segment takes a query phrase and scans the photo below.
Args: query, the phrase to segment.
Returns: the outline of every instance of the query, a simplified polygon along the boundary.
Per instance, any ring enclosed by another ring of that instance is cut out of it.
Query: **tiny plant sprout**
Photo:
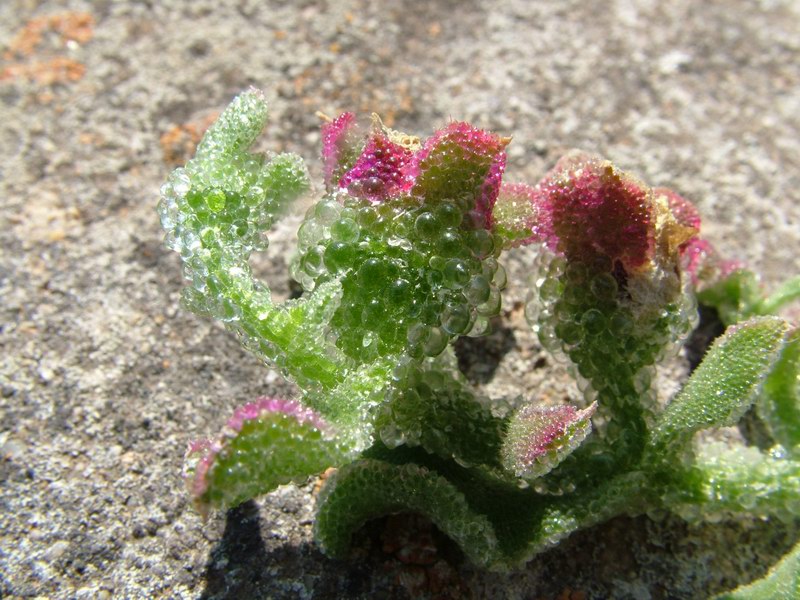
[[[349,112],[327,122],[322,128],[324,191],[303,218],[289,272],[302,288],[300,297],[278,303],[249,267],[250,254],[266,249],[271,226],[311,186],[303,161],[294,154],[262,154],[249,151],[268,119],[264,94],[252,89],[238,96],[206,133],[192,161],[173,172],[161,190],[160,214],[168,246],[180,254],[187,283],[182,302],[190,311],[221,320],[250,350],[297,385],[297,398],[260,398],[237,410],[218,435],[189,445],[186,474],[190,494],[201,511],[230,507],[289,482],[302,482],[333,467],[319,494],[314,535],[329,556],[346,556],[352,533],[370,518],[401,511],[422,513],[453,539],[476,566],[496,570],[515,569],[573,532],[617,516],[668,510],[690,520],[744,516],[791,520],[800,515],[800,358],[797,327],[773,314],[800,295],[800,278],[791,279],[770,296],[763,292],[757,277],[743,266],[721,258],[701,233],[701,217],[690,201],[667,189],[654,189],[600,157],[576,151],[566,154],[537,185],[504,182],[508,138],[459,121],[448,123],[425,140],[387,128],[377,117],[363,128]],[[525,245],[530,253],[531,274],[525,314],[543,347],[567,360],[585,395],[577,405],[542,403],[546,390],[530,389],[517,402],[481,396],[460,373],[452,344],[462,336],[480,337],[500,312],[507,275],[501,261],[506,250]],[[697,323],[698,301],[716,310],[728,330],[711,345],[703,360],[673,398],[659,397],[655,366],[682,346]],[[750,408],[772,438],[766,446],[701,441],[696,431],[735,424]],[[798,584],[798,548],[752,589]]]

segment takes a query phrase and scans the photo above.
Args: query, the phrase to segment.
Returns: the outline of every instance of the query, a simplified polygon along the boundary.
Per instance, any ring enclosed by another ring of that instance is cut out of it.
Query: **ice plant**
[[[325,195],[304,216],[290,273],[303,287],[302,297],[276,304],[267,285],[253,277],[248,261],[252,252],[265,249],[271,224],[310,185],[301,160],[293,155],[260,155],[248,150],[266,122],[267,108],[262,93],[252,90],[239,96],[205,135],[193,160],[173,173],[162,189],[161,215],[169,246],[181,254],[188,281],[183,303],[193,311],[221,319],[254,352],[299,385],[299,399],[260,399],[236,411],[219,437],[191,444],[187,473],[190,491],[201,510],[232,506],[290,481],[301,481],[336,466],[319,495],[315,536],[325,552],[338,557],[346,552],[352,532],[370,518],[400,511],[421,512],[461,546],[473,563],[497,570],[517,567],[572,532],[618,515],[666,508],[689,519],[742,513],[789,520],[800,514],[800,431],[798,334],[781,318],[765,316],[798,295],[797,279],[766,300],[751,273],[721,259],[699,234],[700,216],[691,204],[670,190],[653,189],[600,158],[577,152],[567,154],[537,186],[502,183],[509,139],[454,121],[424,140],[386,128],[377,118],[363,129],[349,113],[328,122],[322,131]],[[461,335],[481,336],[500,309],[506,274],[498,259],[504,250],[529,244],[536,255],[525,314],[544,347],[568,359],[586,399],[582,406],[539,404],[536,389],[513,403],[478,396],[459,372],[452,345]],[[655,390],[654,364],[678,348],[696,323],[696,291],[730,323],[738,322],[715,342],[677,396],[666,402]],[[775,444],[769,452],[750,446],[699,442],[693,434],[704,429],[734,424],[754,403]],[[790,557],[772,574],[783,581],[798,559]]]
[[[525,406],[509,424],[503,449],[504,468],[518,477],[524,479],[536,479],[549,472],[578,446],[585,438],[591,430],[591,417],[598,406],[594,403],[584,410],[576,410],[573,406],[542,407],[531,405]]]

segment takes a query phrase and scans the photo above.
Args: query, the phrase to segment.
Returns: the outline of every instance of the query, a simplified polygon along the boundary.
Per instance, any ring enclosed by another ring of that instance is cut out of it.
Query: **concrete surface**
[[[261,147],[300,152],[319,176],[317,112],[378,111],[389,125],[423,136],[452,116],[513,136],[507,179],[534,181],[570,146],[599,152],[654,185],[669,185],[697,203],[706,219],[706,233],[724,254],[746,260],[772,285],[800,266],[800,7],[790,0],[645,1],[422,1],[178,2],[6,0],[0,4],[0,300],[0,597],[83,598],[613,598],[702,598],[760,575],[793,542],[797,533],[766,522],[689,526],[661,515],[618,520],[579,534],[535,560],[522,572],[500,576],[474,570],[423,522],[390,520],[372,524],[359,533],[352,560],[333,563],[320,554],[311,541],[312,487],[286,488],[204,523],[188,503],[179,477],[186,440],[214,433],[232,407],[261,394],[292,394],[292,388],[246,353],[220,326],[179,310],[179,259],[163,249],[155,208],[158,187],[211,117],[245,86],[261,87],[272,101],[272,119]],[[473,376],[495,394],[576,394],[527,332],[504,330],[490,341],[496,369],[473,362]],[[278,228],[270,255],[255,262],[280,295],[289,293],[285,266],[297,215]],[[435,565],[404,564],[392,553],[393,539],[410,529],[437,545]],[[523,326],[510,303],[506,328]],[[514,258],[511,273],[524,273],[526,258]]]

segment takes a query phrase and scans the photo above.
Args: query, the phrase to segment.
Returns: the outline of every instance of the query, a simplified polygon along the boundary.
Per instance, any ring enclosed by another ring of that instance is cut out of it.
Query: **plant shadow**
[[[269,540],[270,525],[263,518],[258,504],[251,500],[227,511],[223,535],[210,552],[202,578],[205,586],[199,598],[203,600],[226,600],[269,597],[304,597],[313,589],[313,597],[324,600],[345,597],[370,596],[375,587],[374,576],[375,566],[369,561],[351,562],[334,560],[324,557],[314,545],[309,543],[272,545]],[[378,587],[378,594],[387,598],[396,598],[391,589]],[[339,576],[331,576],[332,571]]]
[[[223,536],[211,551],[204,574],[205,586],[200,598],[204,600],[215,600],[252,597],[252,593],[259,587],[259,579],[267,575],[270,561],[269,553],[261,535],[259,507],[252,501],[248,501],[227,512]]]
[[[456,340],[454,348],[458,361],[459,369],[472,384],[484,384],[491,381],[504,356],[516,347],[517,341],[513,329],[504,325],[500,317],[495,317],[491,323],[491,331],[488,335],[479,338],[461,337]]]

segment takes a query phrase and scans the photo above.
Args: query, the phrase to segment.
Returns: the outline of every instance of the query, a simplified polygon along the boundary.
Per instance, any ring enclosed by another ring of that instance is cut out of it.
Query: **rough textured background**
[[[344,109],[380,112],[387,124],[423,135],[452,116],[513,136],[507,179],[535,181],[565,149],[575,146],[602,153],[654,185],[669,185],[696,201],[706,219],[706,232],[724,253],[748,261],[770,285],[797,269],[800,231],[800,16],[793,0],[643,1],[332,1],[45,2],[5,0],[0,4],[0,186],[0,329],[0,596],[70,598],[402,598],[412,596],[518,598],[700,598],[760,575],[794,538],[775,524],[686,525],[673,519],[623,518],[576,535],[517,574],[500,575],[477,572],[423,524],[394,520],[371,524],[359,534],[352,561],[331,563],[311,542],[312,487],[287,488],[204,523],[187,503],[179,475],[186,440],[213,433],[233,406],[261,394],[291,394],[291,387],[242,350],[222,328],[178,309],[179,261],[164,250],[154,207],[159,185],[211,116],[247,85],[262,87],[272,102],[272,119],[262,147],[300,152],[319,175],[317,109],[332,115]],[[471,366],[471,375],[495,394],[575,394],[531,338],[510,302],[505,327],[491,339],[489,357]],[[390,551],[405,527],[414,525],[420,539],[434,538],[439,562],[430,567],[402,564]],[[277,230],[271,254],[257,263],[276,289],[288,293],[285,267],[295,216]],[[515,258],[513,272],[525,272],[525,256]]]

